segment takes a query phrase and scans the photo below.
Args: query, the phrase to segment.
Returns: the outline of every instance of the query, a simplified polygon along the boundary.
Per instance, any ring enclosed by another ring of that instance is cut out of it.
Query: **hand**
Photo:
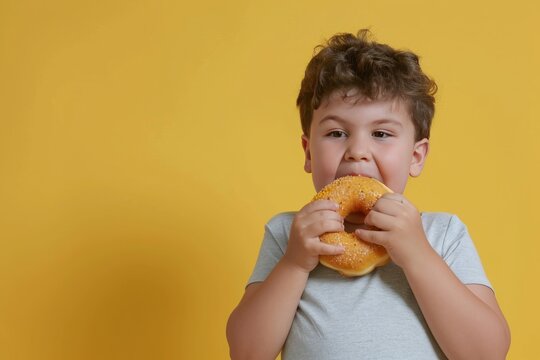
[[[415,263],[419,259],[427,252],[433,251],[427,239],[423,228],[420,214],[416,208],[401,194],[395,193],[387,193],[377,201],[373,208],[366,216],[364,220],[365,224],[378,228],[378,230],[357,229],[355,234],[363,240],[384,246],[394,263],[403,268]]]
[[[304,271],[309,272],[313,270],[317,265],[319,261],[319,255],[337,255],[343,253],[344,247],[327,244],[320,241],[319,236],[328,232],[336,232],[344,230],[343,219],[337,211],[339,207],[337,204],[329,200],[318,200],[304,206],[295,216],[291,228],[290,236],[286,252],[284,256],[284,260],[288,261]]]

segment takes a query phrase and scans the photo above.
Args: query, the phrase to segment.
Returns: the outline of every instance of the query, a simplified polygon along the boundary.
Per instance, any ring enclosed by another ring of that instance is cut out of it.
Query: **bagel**
[[[336,270],[345,276],[359,276],[367,274],[377,267],[384,265],[389,262],[389,256],[384,247],[363,241],[354,234],[343,231],[327,233],[320,236],[321,241],[328,244],[344,246],[345,252],[339,255],[321,255],[319,259],[320,263],[329,268]],[[391,190],[376,179],[360,176],[346,176],[337,179],[327,185],[316,194],[312,201],[324,199],[331,200],[339,205],[338,213],[344,218],[354,212],[359,212],[365,215],[372,209],[378,199]]]

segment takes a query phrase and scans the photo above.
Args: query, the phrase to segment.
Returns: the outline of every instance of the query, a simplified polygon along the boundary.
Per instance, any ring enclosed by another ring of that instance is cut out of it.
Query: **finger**
[[[404,204],[399,201],[395,199],[387,198],[383,198],[381,197],[372,208],[372,211],[376,211],[382,213],[393,216],[397,216],[404,211]]]
[[[399,193],[386,193],[380,198],[394,201],[398,203],[404,204],[408,203],[408,201],[404,195]]]
[[[334,211],[328,210],[322,210],[318,211],[304,215],[301,221],[304,228],[314,228],[317,224],[321,225],[322,223],[330,221],[334,221],[343,224],[343,219],[340,214]]]
[[[396,216],[389,214],[377,211],[378,210],[371,210],[366,217],[364,221],[367,225],[373,226],[381,230],[388,230],[392,229],[396,221]]]
[[[320,210],[322,211],[317,211],[311,214],[310,215],[310,216],[314,222],[319,221],[330,220],[334,220],[343,223],[344,219],[338,212],[329,210]]]
[[[321,200],[317,200],[309,203],[303,207],[300,211],[306,214],[312,213],[314,212],[323,210],[336,211],[339,209],[339,205],[335,202],[330,200],[322,199]]]
[[[311,237],[317,237],[325,233],[330,232],[337,232],[344,231],[344,225],[342,219],[335,219],[329,218],[331,219],[324,219],[319,221],[315,221],[307,225],[305,229],[307,235]]]
[[[379,245],[384,246],[387,244],[386,237],[386,232],[382,231],[374,230],[361,229],[357,229],[356,231],[355,229],[355,234],[362,240]]]
[[[315,246],[315,251],[320,255],[337,255],[342,254],[345,250],[343,246],[339,245],[332,245],[321,242],[316,245]]]

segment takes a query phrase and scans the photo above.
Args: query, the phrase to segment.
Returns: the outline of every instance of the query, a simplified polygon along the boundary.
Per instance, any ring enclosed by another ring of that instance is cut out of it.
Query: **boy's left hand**
[[[355,234],[363,240],[383,246],[387,251],[393,262],[400,267],[405,268],[410,264],[414,264],[417,260],[422,258],[427,252],[433,251],[425,235],[419,211],[401,194],[394,193],[387,193],[378,200],[372,209],[366,216],[364,220],[365,224],[379,228],[376,230],[356,229]]]

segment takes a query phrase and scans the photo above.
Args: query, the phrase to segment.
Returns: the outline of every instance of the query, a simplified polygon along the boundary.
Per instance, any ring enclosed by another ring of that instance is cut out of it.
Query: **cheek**
[[[313,149],[312,154],[312,175],[315,187],[317,191],[329,183],[335,178],[340,162],[339,154],[333,149],[329,147],[325,147],[323,148]]]
[[[386,179],[391,179],[397,177],[403,173],[408,172],[408,163],[406,157],[401,154],[394,154],[392,155],[388,155],[381,159],[379,159],[379,170],[382,176],[388,178]]]
[[[404,191],[405,185],[407,182],[409,174],[409,165],[410,159],[403,153],[401,154],[394,154],[394,156],[390,156],[386,157],[384,161],[384,165],[379,168],[384,181],[386,185],[390,187],[394,191],[400,193]]]
[[[319,163],[322,169],[327,172],[335,172],[341,163],[342,157],[339,152],[335,149],[328,147],[323,151],[319,153]]]

